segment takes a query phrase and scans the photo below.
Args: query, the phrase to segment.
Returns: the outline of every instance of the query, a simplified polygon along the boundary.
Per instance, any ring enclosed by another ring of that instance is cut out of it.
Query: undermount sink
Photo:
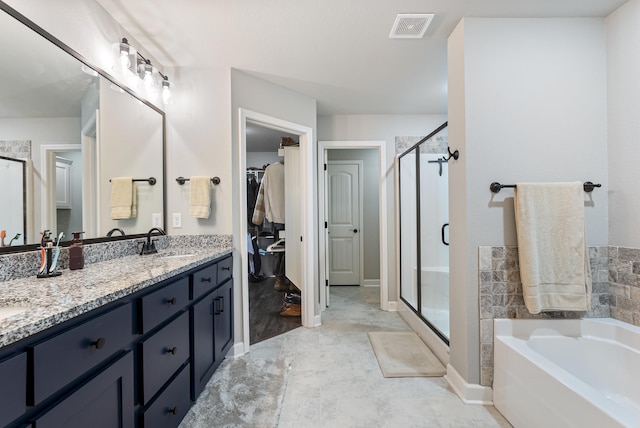
[[[167,259],[182,258],[186,258],[195,256],[195,254],[171,253],[160,253],[159,252],[158,257]]]
[[[0,307],[0,319],[5,319],[10,317],[21,313],[26,311],[30,309],[29,307],[19,306],[15,306],[17,307]]]

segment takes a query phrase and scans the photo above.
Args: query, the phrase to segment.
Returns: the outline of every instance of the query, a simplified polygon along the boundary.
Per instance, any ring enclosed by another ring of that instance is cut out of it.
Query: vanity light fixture
[[[116,63],[113,68],[118,74],[125,78],[128,84],[134,89],[144,91],[149,98],[156,100],[160,96],[165,105],[171,103],[171,90],[173,87],[173,83],[169,81],[167,76],[154,67],[150,59],[145,58],[143,55],[129,44],[125,37],[122,41],[113,45],[114,54]]]
[[[137,66],[137,50],[129,44],[125,37],[121,41],[112,45],[115,59],[115,64],[112,69],[122,76],[127,76],[136,73],[135,66]]]

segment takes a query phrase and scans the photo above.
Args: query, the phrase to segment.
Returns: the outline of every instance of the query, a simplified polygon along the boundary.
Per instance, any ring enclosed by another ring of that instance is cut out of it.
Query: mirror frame
[[[80,62],[98,73],[100,77],[106,79],[112,84],[117,86],[137,100],[151,108],[160,114],[162,118],[162,146],[163,204],[162,212],[163,216],[162,229],[166,232],[167,205],[166,200],[167,196],[166,175],[166,116],[164,111],[140,96],[127,87],[119,83],[116,79],[100,68],[91,63],[84,57],[57,38],[1,0],[0,1],[0,10],[22,23],[27,29],[35,32]],[[87,244],[134,239],[146,238],[146,233],[141,234],[134,234],[122,236],[88,238],[83,240],[83,243]],[[0,247],[0,255],[12,253],[34,251],[40,249],[40,244],[29,244],[25,245],[6,247]],[[72,241],[70,240],[61,242],[60,247],[66,247],[70,246]]]

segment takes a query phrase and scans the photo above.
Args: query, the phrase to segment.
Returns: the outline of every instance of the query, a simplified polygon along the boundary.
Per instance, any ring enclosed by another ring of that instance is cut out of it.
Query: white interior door
[[[284,148],[285,152],[285,224],[285,232],[286,236],[285,247],[285,274],[288,279],[301,290],[304,285],[302,279],[302,271],[301,267],[302,261],[302,212],[301,207],[303,199],[300,178],[301,171],[300,164],[300,147],[290,146]]]
[[[330,162],[327,169],[328,193],[328,217],[329,285],[360,285],[360,165],[356,163],[346,163]]]

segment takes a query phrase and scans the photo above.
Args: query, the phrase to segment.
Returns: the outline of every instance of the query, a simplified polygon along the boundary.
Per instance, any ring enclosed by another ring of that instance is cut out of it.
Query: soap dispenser
[[[82,269],[84,266],[83,243],[79,236],[85,232],[72,232],[73,236],[73,240],[69,248],[69,269],[72,270]]]

